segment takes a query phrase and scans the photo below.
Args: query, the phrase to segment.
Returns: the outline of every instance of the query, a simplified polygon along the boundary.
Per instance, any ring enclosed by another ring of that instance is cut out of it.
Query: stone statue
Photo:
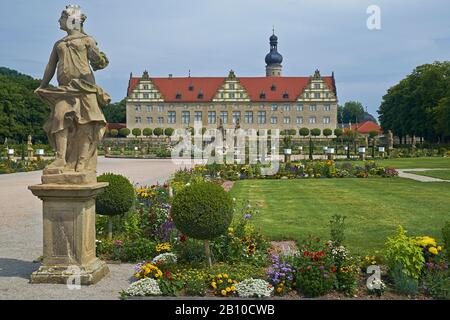
[[[67,35],[55,43],[40,86],[35,92],[42,100],[49,104],[51,111],[50,116],[44,127],[50,142],[56,152],[56,159],[44,169],[43,183],[72,183],[69,175],[86,175],[81,180],[85,182],[94,182],[97,156],[97,145],[105,131],[106,120],[100,108],[108,105],[111,100],[109,95],[96,85],[93,71],[100,70],[106,68],[109,62],[104,53],[98,50],[96,41],[84,32],[83,27],[84,23],[87,18],[81,11],[80,7],[70,5],[63,10],[59,21],[60,29],[66,31]],[[49,87],[49,82],[57,72],[58,88]],[[60,175],[52,179],[50,175]],[[81,178],[77,178],[78,183]]]
[[[393,134],[391,130],[389,130],[387,135],[388,149],[390,150],[394,149],[393,146],[394,139],[393,138]]]
[[[33,160],[33,150],[34,152],[32,145],[33,147],[32,140],[32,136],[30,135],[28,136],[27,147],[27,152],[28,160]]]
[[[31,283],[56,283],[70,285],[75,281],[82,285],[94,284],[105,276],[109,271],[107,265],[96,257],[95,244],[95,199],[109,184],[104,182],[97,182],[96,175],[97,145],[104,133],[106,122],[100,108],[110,103],[110,97],[101,88],[96,85],[92,70],[104,69],[109,63],[104,54],[98,50],[95,40],[83,32],[83,24],[86,19],[79,6],[68,5],[63,11],[59,20],[60,28],[67,32],[67,36],[56,42],[54,46],[40,86],[35,92],[44,101],[49,104],[51,110],[49,118],[44,127],[50,141],[56,152],[56,159],[43,170],[42,184],[28,186],[29,190],[43,202],[43,254],[42,265],[31,274]],[[57,72],[58,87],[49,87],[49,82]]]

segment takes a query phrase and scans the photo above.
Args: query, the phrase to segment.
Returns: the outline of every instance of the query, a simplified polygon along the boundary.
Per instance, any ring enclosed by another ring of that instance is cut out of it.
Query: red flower
[[[183,234],[181,234],[179,238],[180,243],[181,242],[185,242],[187,239],[187,237]]]
[[[336,272],[337,269],[336,266],[333,265],[331,269],[331,270],[333,273]]]
[[[309,256],[309,252],[307,251],[306,250],[303,254],[305,258],[306,257]]]

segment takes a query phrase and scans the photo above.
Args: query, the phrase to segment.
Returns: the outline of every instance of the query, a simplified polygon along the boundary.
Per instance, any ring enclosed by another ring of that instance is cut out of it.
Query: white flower
[[[270,297],[275,289],[267,281],[260,279],[255,279],[251,278],[245,280],[241,282],[236,285],[236,290],[239,296],[245,298],[258,297],[256,298]]]
[[[171,253],[162,253],[154,258],[152,261],[153,264],[155,264],[159,261],[163,262],[161,263],[164,264],[176,264],[177,262],[177,257],[175,254]]]
[[[159,287],[158,281],[154,279],[150,278],[145,278],[132,283],[124,293],[129,296],[143,296],[162,295],[162,293]]]

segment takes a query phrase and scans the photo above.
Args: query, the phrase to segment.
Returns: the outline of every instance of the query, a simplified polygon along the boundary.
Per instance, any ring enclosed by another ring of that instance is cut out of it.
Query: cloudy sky
[[[140,75],[146,68],[152,76],[187,76],[190,68],[192,76],[226,76],[231,68],[240,76],[265,76],[264,58],[269,48],[268,40],[274,25],[279,41],[279,51],[283,56],[283,74],[287,76],[308,76],[318,67],[324,76],[335,72],[340,102],[359,99],[374,115],[386,90],[411,72],[415,66],[439,60],[450,60],[450,1],[446,0],[269,0],[191,0],[187,1],[173,0],[79,0],[75,4],[79,4],[88,17],[85,26],[86,32],[94,36],[110,60],[110,67],[96,74],[97,82],[112,95],[115,102],[125,97],[129,74]],[[70,0],[0,0],[0,66],[5,66],[41,78],[54,42],[64,36],[57,23],[61,11]],[[378,5],[381,10],[381,30],[368,30],[366,22],[369,16],[366,11],[370,5]]]

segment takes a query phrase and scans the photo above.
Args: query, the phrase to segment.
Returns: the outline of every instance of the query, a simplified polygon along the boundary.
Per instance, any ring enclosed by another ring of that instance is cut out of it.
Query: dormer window
[[[192,84],[190,84],[188,88],[189,91],[193,91],[194,89],[194,85]]]
[[[286,90],[283,94],[283,99],[288,99],[289,97],[289,95],[287,91]]]
[[[203,99],[204,97],[204,95],[202,91],[200,91],[197,96],[198,99]]]
[[[266,97],[266,95],[264,91],[261,91],[260,95],[260,99],[265,99]]]
[[[275,84],[272,84],[271,89],[271,91],[276,91],[277,88]]]
[[[177,99],[181,99],[182,95],[179,91],[178,93],[177,91],[175,99],[176,98]]]

